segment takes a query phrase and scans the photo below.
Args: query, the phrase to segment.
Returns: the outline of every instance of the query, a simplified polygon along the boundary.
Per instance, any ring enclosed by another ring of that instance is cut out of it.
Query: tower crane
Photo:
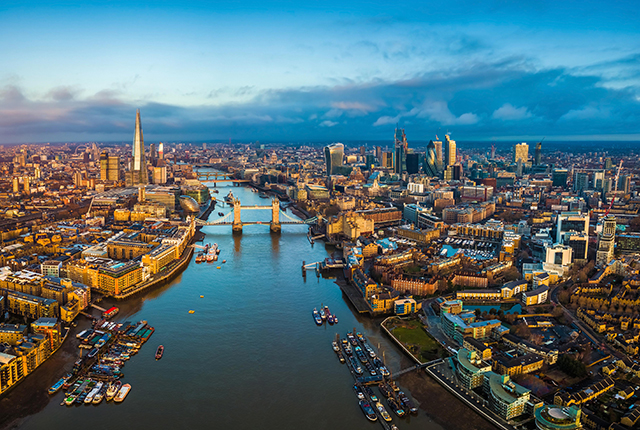
[[[614,182],[615,182],[614,187],[614,194],[611,200],[608,208],[604,216],[605,217],[608,215],[611,209],[617,193],[618,187],[619,178],[622,166],[623,160],[620,160],[615,177]]]

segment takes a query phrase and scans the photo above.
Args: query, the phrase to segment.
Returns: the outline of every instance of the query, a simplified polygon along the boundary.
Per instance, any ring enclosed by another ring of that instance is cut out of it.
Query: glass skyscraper
[[[344,145],[341,143],[335,143],[325,147],[324,150],[325,159],[327,176],[330,176],[336,173],[339,167],[343,166],[344,149]]]

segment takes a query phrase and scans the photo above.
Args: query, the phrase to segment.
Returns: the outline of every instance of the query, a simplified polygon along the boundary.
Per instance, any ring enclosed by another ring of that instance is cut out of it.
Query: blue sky
[[[131,140],[136,107],[141,109],[146,140],[213,141],[217,140],[312,141],[389,139],[397,122],[406,129],[409,139],[426,140],[448,131],[458,140],[523,140],[544,137],[557,140],[640,140],[640,5],[632,1],[500,1],[320,2],[278,1],[176,2],[9,1],[0,3],[0,143],[112,140]]]

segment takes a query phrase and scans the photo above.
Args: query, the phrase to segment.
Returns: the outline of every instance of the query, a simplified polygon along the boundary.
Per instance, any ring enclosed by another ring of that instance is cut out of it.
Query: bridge
[[[197,179],[202,182],[213,182],[214,186],[218,183],[230,182],[236,184],[247,183],[251,181],[244,179],[238,179],[232,178],[232,174],[219,172],[212,172],[200,171],[196,170]]]
[[[281,231],[281,226],[286,225],[315,224],[319,218],[315,217],[303,221],[292,217],[280,210],[280,201],[273,198],[271,206],[262,205],[242,206],[239,199],[234,198],[233,203],[233,211],[228,213],[227,215],[217,220],[209,222],[196,219],[196,224],[203,226],[210,226],[231,225],[233,233],[241,233],[244,225],[269,224],[271,231],[276,233]],[[241,219],[241,212],[248,210],[271,210],[271,221],[263,221],[243,222]],[[284,217],[285,221],[280,221],[280,214]]]
[[[417,364],[394,373],[394,377],[398,377],[404,374],[414,371],[420,370],[442,361],[442,359],[437,359],[426,363],[421,364]]]

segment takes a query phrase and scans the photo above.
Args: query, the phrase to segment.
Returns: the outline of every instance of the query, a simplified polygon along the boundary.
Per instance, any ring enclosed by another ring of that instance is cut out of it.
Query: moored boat
[[[335,352],[339,352],[340,349],[338,343],[336,341],[332,341],[332,347]]]
[[[313,317],[317,325],[322,325],[323,322],[321,317],[316,308],[314,308],[313,313]]]
[[[161,359],[163,355],[164,349],[163,345],[159,345],[156,351],[155,355],[155,359],[157,360]]]
[[[353,388],[354,388],[355,391],[358,398],[358,399],[363,400],[366,398],[362,389],[359,385],[355,384]]]
[[[62,378],[59,380],[47,390],[49,394],[54,394],[59,390],[60,390],[65,382],[65,380],[66,379]]]
[[[359,403],[360,406],[368,420],[373,421],[377,421],[377,416],[375,412],[371,406],[368,402],[364,400],[360,400]]]
[[[120,389],[122,385],[122,382],[118,380],[119,381],[112,382],[107,390],[106,395],[106,400],[109,401],[113,399],[116,395]]]
[[[122,402],[126,397],[131,389],[131,385],[129,384],[124,384],[120,389],[114,399],[114,402]]]
[[[392,421],[392,419],[391,417],[384,407],[381,402],[377,402],[376,405],[376,407],[380,413],[383,419],[388,422]]]

